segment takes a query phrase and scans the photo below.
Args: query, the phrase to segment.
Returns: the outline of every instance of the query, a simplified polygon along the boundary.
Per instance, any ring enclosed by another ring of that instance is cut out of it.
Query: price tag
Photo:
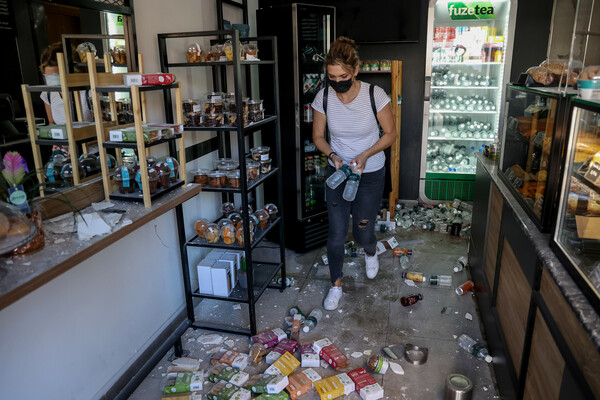
[[[51,128],[50,131],[53,139],[65,139],[63,130],[61,129],[55,128]]]
[[[593,161],[590,165],[589,170],[585,173],[584,177],[589,181],[596,185],[600,185],[600,163]]]
[[[123,138],[121,130],[112,130],[110,131],[109,132],[109,136],[111,141],[115,141],[119,142],[123,141]]]

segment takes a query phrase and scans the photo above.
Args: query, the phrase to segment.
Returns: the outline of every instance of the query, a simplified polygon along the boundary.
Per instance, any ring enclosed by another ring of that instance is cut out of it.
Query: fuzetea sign
[[[494,8],[491,2],[474,2],[470,3],[458,2],[448,2],[448,11],[452,20],[477,19],[494,19]]]

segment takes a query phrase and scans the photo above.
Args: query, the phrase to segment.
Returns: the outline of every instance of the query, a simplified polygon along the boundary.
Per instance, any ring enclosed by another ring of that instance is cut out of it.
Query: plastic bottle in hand
[[[404,253],[400,255],[399,259],[401,268],[405,270],[409,268],[410,266],[410,262],[409,258],[407,254]]]
[[[348,165],[344,164],[336,171],[326,180],[326,184],[332,189],[336,188],[343,182],[352,174],[352,168]]]
[[[344,200],[351,202],[355,199],[358,189],[359,184],[360,182],[361,172],[356,169],[354,169],[352,173],[348,178],[344,189],[343,196]]]
[[[492,361],[492,358],[489,354],[486,348],[480,345],[472,338],[465,334],[463,334],[459,337],[458,342],[459,346],[474,356],[479,359],[484,360],[489,363]]]
[[[459,272],[463,270],[466,265],[468,261],[466,256],[461,256],[456,262],[454,266],[454,272]]]
[[[322,318],[322,311],[319,309],[315,309],[311,311],[311,312],[304,323],[302,328],[304,332],[308,332],[314,328]]]

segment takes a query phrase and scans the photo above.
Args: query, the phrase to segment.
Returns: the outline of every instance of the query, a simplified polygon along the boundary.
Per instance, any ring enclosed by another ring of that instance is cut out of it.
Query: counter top
[[[108,234],[97,236],[85,241],[78,239],[77,234],[52,235],[53,239],[49,240],[50,235],[46,234],[46,245],[40,250],[30,254],[8,258],[0,258],[0,310],[6,307],[99,252],[128,234],[193,197],[201,191],[201,187],[196,184],[190,184],[177,189],[155,200],[150,208],[145,208],[142,203],[114,201],[114,208],[126,210],[123,218],[131,219],[131,224],[123,226],[119,224]],[[89,207],[80,212],[92,212],[93,208]]]
[[[497,174],[497,163],[487,158],[481,153],[477,153],[476,156],[478,160],[488,173],[512,211],[524,233],[534,244],[537,255],[554,280],[565,297],[597,348],[600,349],[600,317],[579,288],[569,273],[556,256],[550,246],[550,234],[541,233],[507,186]]]

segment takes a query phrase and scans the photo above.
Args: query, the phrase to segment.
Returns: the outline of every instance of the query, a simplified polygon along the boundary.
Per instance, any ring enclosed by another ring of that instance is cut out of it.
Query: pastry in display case
[[[509,85],[506,94],[507,104],[503,137],[503,147],[499,167],[499,174],[524,208],[542,231],[549,231],[553,200],[556,198],[560,166],[560,148],[564,135],[563,130],[557,124],[566,107],[567,98],[560,94],[556,88],[532,88]]]
[[[600,309],[600,103],[592,102],[580,99],[573,99],[570,109],[570,125],[558,209],[557,221],[553,236],[552,246],[559,257],[596,309]]]

